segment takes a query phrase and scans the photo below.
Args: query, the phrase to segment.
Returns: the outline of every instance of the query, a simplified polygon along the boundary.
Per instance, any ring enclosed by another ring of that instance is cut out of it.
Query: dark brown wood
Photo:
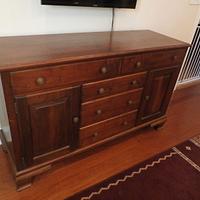
[[[135,122],[137,111],[138,110],[131,112],[112,118],[93,125],[86,127],[80,129],[80,145],[84,147],[90,145],[99,141],[117,134],[126,130],[130,129],[135,126]]]
[[[109,79],[92,83],[88,83],[83,85],[82,96],[82,101],[84,102],[89,101],[107,96],[112,95],[134,89],[139,88],[143,88],[146,78],[146,73],[144,72],[141,73],[133,74],[125,76]]]
[[[98,58],[131,54],[139,52],[169,49],[184,48],[188,46],[188,44],[148,30],[139,30],[135,31],[125,31],[105,32],[83,33],[62,34],[48,35],[28,36],[6,37],[0,37],[0,46],[5,47],[0,52],[0,71],[7,71],[34,67],[38,67],[38,65],[46,65],[54,63],[74,62],[80,60],[85,60],[93,58]]]
[[[80,96],[80,87],[75,88],[58,90],[46,93],[38,94],[30,96],[18,97],[16,99],[18,117],[20,130],[23,136],[24,144],[24,156],[25,162],[28,166],[33,164],[34,160],[35,160],[39,157],[47,156],[48,154],[60,151],[67,149],[73,148],[77,146],[78,128],[79,123],[72,122],[75,117],[79,117],[79,109],[80,105],[78,103]]]
[[[146,53],[141,54],[137,54],[133,56],[128,56],[123,59],[122,66],[122,73],[133,73],[141,71],[147,71],[154,68],[164,67],[168,67],[182,64],[183,59],[186,51],[185,49],[176,50],[178,49],[175,50],[161,51]]]
[[[123,113],[129,112],[129,111],[137,109],[139,105],[142,92],[142,89],[135,89],[137,90],[133,90],[115,95],[108,97],[103,98],[98,100],[87,102],[83,104],[82,103],[81,119],[82,117],[81,125],[82,127],[103,120],[119,115]]]
[[[41,173],[51,166],[62,161],[69,162],[95,150],[99,146],[104,147],[114,140],[123,136],[135,134],[136,130],[149,126],[160,125],[166,118],[166,111],[188,44],[150,31],[121,31],[113,32],[69,34],[36,36],[10,37],[0,38],[0,45],[4,46],[4,51],[0,53],[0,70],[1,74],[12,137],[10,144],[6,141],[12,162],[16,167],[14,174],[17,183],[20,188],[27,187],[33,177]],[[97,140],[93,141],[90,135],[96,135]],[[97,129],[101,134],[97,135]]]
[[[144,123],[145,122],[156,118],[161,116],[165,113],[170,100],[170,98],[172,94],[174,86],[176,82],[180,67],[181,66],[175,66],[177,67],[166,68],[154,70],[150,72],[148,77],[147,84],[145,89],[140,107],[140,111],[138,117],[138,124]]]
[[[14,97],[13,95],[10,81],[10,77],[9,73],[2,73],[1,76],[2,83],[4,91],[5,100],[6,106],[9,122],[10,127],[11,131],[12,141],[8,146],[13,162],[14,164],[15,162],[15,167],[17,170],[21,170],[24,169],[24,164],[22,160],[23,154],[23,148],[24,144],[23,143],[22,136],[18,128],[16,113],[15,106]]]
[[[108,60],[103,60],[88,62],[79,63],[67,65],[60,66],[56,66],[53,68],[41,68],[34,70],[28,70],[16,72],[11,73],[11,79],[13,90],[16,95],[25,93],[29,93],[35,91],[58,87],[64,87],[79,84],[83,82],[107,78],[119,75],[120,59],[110,59]],[[38,83],[37,80],[42,80],[42,83]]]
[[[0,199],[9,200],[27,199],[27,198],[35,200],[51,199],[53,200],[64,199],[74,194],[106,179],[109,177],[127,169],[138,163],[143,161],[159,153],[200,133],[200,124],[199,120],[200,116],[200,110],[198,102],[200,101],[200,85],[198,84],[187,88],[175,91],[171,104],[168,111],[168,119],[163,129],[156,131],[150,128],[141,130],[137,132],[134,137],[130,137],[107,147],[95,153],[78,160],[68,165],[64,164],[58,168],[53,168],[47,173],[36,177],[34,182],[31,188],[18,192],[16,191],[13,179],[10,173],[10,165],[5,154],[0,150]],[[95,176],[91,176],[91,172],[95,172]]]

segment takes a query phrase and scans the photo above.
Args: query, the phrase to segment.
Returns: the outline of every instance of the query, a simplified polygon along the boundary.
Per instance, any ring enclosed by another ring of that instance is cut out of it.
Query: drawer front
[[[116,135],[121,132],[125,131],[134,127],[135,125],[135,123],[137,111],[133,111],[119,116],[114,118],[109,119],[91,126],[86,127],[81,129],[80,132],[80,146],[83,147],[90,145],[99,141],[110,137]]]
[[[138,108],[140,102],[141,94],[143,89],[136,89],[138,90],[134,90],[109,97],[103,98],[99,100],[92,101],[85,103],[82,104],[81,121],[81,127],[91,124],[110,118],[120,114],[134,110]]]
[[[153,68],[162,67],[168,67],[182,64],[185,54],[186,50],[184,49],[180,49],[176,50],[160,51],[148,53],[144,53],[140,55],[136,55],[125,57],[122,63],[122,73],[130,73],[148,70]]]
[[[137,55],[136,55],[124,57],[123,61],[122,62],[122,73],[133,73],[137,72],[142,71],[146,68],[144,68],[143,55],[141,54]]]
[[[107,78],[115,76],[119,74],[120,66],[120,59],[110,59],[108,60],[99,60],[97,61],[80,63],[64,65],[56,67],[52,67],[39,69],[22,71],[16,72],[11,73],[11,80],[13,89],[15,94],[27,93],[29,92],[51,88],[63,86],[70,86],[76,83],[84,83],[82,82]]]
[[[84,102],[99,98],[105,97],[106,96],[113,95],[118,93],[143,87],[145,82],[146,74],[146,73],[141,72],[143,73],[138,73],[133,75],[129,75],[117,78],[110,79],[96,82],[94,83],[88,83],[83,85],[82,96],[83,99],[81,100]]]
[[[144,54],[144,65],[148,67],[154,67],[152,68],[159,67],[167,67],[174,66],[182,64],[185,54],[186,50],[184,49],[181,49],[177,50],[163,51],[148,53],[149,54]]]

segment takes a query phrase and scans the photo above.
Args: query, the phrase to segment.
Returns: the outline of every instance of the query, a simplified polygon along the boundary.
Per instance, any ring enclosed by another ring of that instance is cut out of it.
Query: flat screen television
[[[102,7],[119,8],[130,8],[134,9],[136,6],[136,4],[137,0],[42,0],[42,4],[45,5],[59,5],[74,6],[78,6],[95,7]]]

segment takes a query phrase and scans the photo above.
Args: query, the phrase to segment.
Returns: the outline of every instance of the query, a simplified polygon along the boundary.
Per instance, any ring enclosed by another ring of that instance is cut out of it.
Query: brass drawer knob
[[[123,123],[124,126],[127,126],[128,124],[127,120],[126,122],[125,120]]]
[[[40,86],[45,84],[45,78],[42,77],[38,77],[36,80],[36,84]]]
[[[138,81],[137,80],[133,80],[132,82],[131,80],[131,85],[136,86],[138,85]]]
[[[99,135],[98,132],[96,132],[93,134],[93,138],[94,136],[95,138]]]
[[[78,123],[79,121],[79,117],[74,117],[73,120],[74,123]]]
[[[133,101],[131,100],[129,100],[128,103],[128,105],[133,105]]]
[[[173,58],[173,59],[175,62],[178,58],[179,57],[175,55]]]
[[[98,91],[99,94],[104,94],[105,93],[105,89],[104,88],[100,88]]]
[[[101,73],[104,74],[108,73],[107,72],[107,68],[106,67],[102,67],[101,69]]]
[[[150,98],[150,96],[145,96],[145,100],[148,101]]]
[[[99,108],[96,112],[97,115],[101,115],[102,114],[102,110],[100,109]]]
[[[139,60],[136,64],[136,68],[137,66],[138,68],[142,66],[142,64]]]

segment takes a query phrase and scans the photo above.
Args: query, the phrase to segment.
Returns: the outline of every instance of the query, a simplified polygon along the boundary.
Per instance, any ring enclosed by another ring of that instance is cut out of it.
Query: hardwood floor
[[[16,192],[14,182],[10,174],[9,164],[5,154],[0,149],[0,199],[5,200],[18,200],[33,199],[42,200],[46,199],[51,200],[56,200],[63,199],[70,195],[94,184],[99,182],[148,158],[177,144],[194,136],[200,134],[200,84],[174,91],[174,96],[168,111],[168,118],[167,122],[162,129],[156,131],[150,128],[136,132],[134,137],[125,137],[121,143],[116,143],[111,146],[107,147],[95,154],[85,157],[78,161],[75,161],[65,166],[61,164],[60,168],[55,168],[44,174],[37,177],[33,183],[32,187],[21,192]]]

